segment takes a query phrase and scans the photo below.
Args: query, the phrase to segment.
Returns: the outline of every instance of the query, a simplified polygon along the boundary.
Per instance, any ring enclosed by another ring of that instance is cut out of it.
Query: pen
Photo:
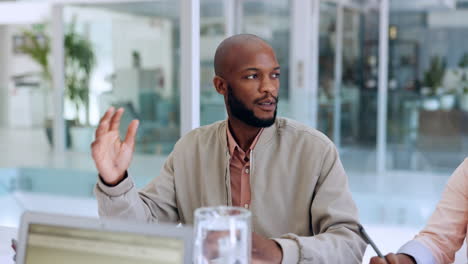
[[[367,233],[362,225],[358,224],[359,228],[359,231],[361,235],[368,244],[370,244],[379,257],[385,259],[385,258],[381,252],[377,247],[373,241],[371,239]]]

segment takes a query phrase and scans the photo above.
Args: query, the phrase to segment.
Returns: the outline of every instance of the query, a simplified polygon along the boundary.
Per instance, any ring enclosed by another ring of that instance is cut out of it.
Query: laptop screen
[[[48,264],[59,263],[76,264],[80,263],[125,264],[153,263],[154,264],[175,264],[183,263],[184,259],[184,240],[171,237],[159,237],[152,235],[147,235],[131,233],[75,228],[57,226],[38,224],[30,224],[28,231],[25,261],[26,264]]]

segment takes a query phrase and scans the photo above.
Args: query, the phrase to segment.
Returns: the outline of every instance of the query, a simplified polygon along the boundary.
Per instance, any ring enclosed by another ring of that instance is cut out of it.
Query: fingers
[[[121,118],[123,114],[124,110],[123,108],[119,108],[116,112],[112,117],[111,121],[110,122],[110,127],[109,131],[117,131],[119,127]]]
[[[379,257],[375,256],[376,257],[372,257],[370,261],[370,264],[387,264],[385,260]]]
[[[393,253],[391,253],[387,255],[386,256],[387,263],[392,264],[399,264],[399,262],[397,256]]]
[[[105,121],[110,120],[110,119],[114,113],[115,109],[115,108],[111,106],[106,112],[102,118],[101,117],[100,123],[104,122]]]
[[[203,241],[203,254],[206,259],[211,260],[212,260],[219,257],[219,253],[220,248],[219,244],[220,240],[226,237],[229,237],[229,231],[209,231],[206,237]]]
[[[127,133],[125,138],[124,143],[133,148],[135,143],[135,139],[137,131],[139,125],[139,121],[137,120],[133,120],[130,124],[127,130]]]
[[[370,264],[398,264],[400,263],[396,255],[392,253],[391,253],[387,255],[386,254],[385,259],[376,256],[372,258],[371,257]]]
[[[104,134],[108,132],[110,126],[110,120],[114,113],[115,108],[114,107],[110,107],[106,112],[103,117],[102,117],[96,130],[96,139]]]

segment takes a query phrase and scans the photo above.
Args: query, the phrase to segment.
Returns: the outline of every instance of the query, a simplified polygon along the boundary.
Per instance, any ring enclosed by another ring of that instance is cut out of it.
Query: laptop
[[[23,214],[18,235],[17,264],[52,264],[59,263],[76,264],[80,263],[123,264],[179,264],[192,262],[192,241],[193,233],[192,228],[165,224],[130,223],[122,221],[106,219],[97,219],[41,213],[27,212]]]

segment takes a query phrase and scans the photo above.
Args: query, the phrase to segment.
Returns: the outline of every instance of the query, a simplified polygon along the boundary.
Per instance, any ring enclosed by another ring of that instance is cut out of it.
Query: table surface
[[[405,242],[412,238],[417,231],[413,229],[389,228],[368,227],[367,230],[374,240],[379,241],[386,241],[385,238],[388,238],[388,234],[392,234],[394,238],[398,237],[398,239],[394,239],[392,243],[388,243],[380,248],[382,251],[387,252],[396,250]],[[11,247],[11,238],[17,238],[17,229],[15,228],[0,226],[0,264],[14,264],[13,257],[14,253]],[[454,263],[459,264],[467,264],[466,243],[457,253],[456,259]],[[368,264],[370,257],[375,255],[371,247],[368,247],[367,249],[362,263]]]

